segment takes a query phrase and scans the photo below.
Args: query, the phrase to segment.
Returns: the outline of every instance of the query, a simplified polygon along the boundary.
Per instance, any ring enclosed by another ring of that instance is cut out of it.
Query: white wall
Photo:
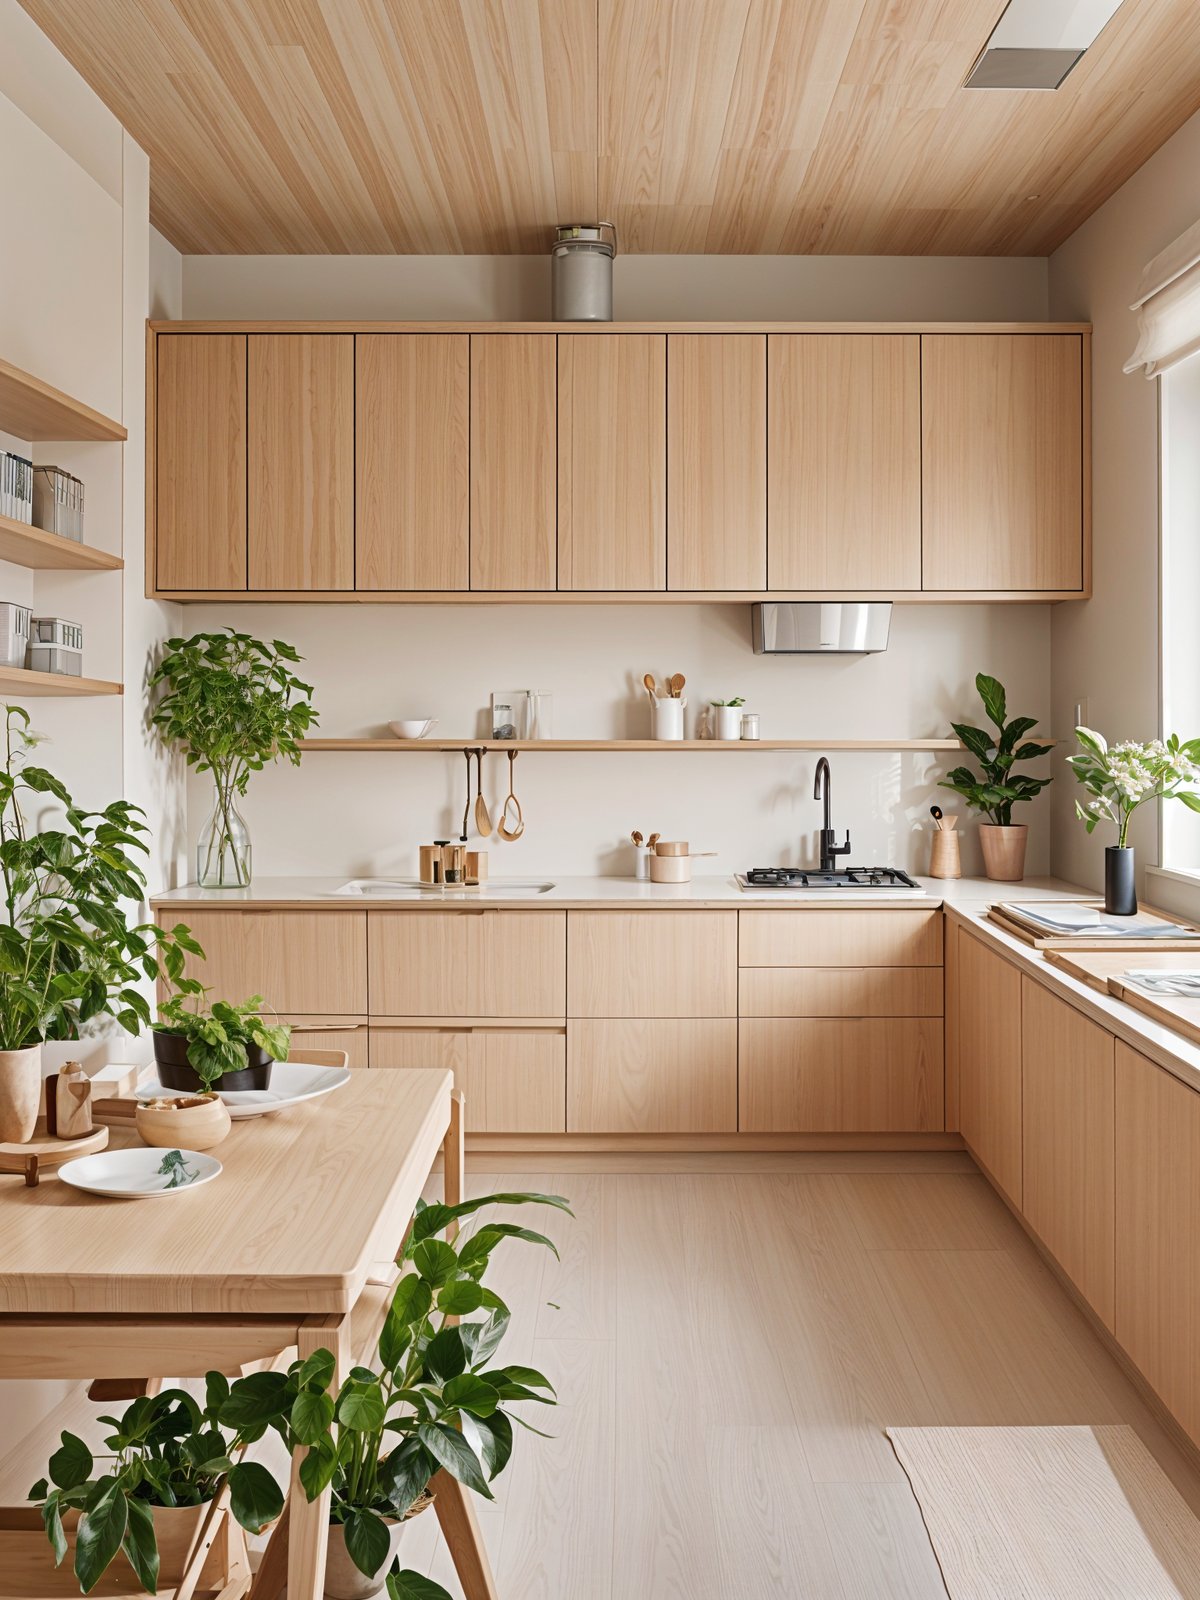
[[[1053,729],[1061,737],[1070,737],[1075,701],[1087,697],[1091,724],[1111,738],[1152,738],[1159,730],[1159,488],[1158,383],[1121,371],[1136,342],[1136,318],[1129,308],[1143,265],[1200,217],[1200,116],[1193,117],[1049,259],[1050,316],[1093,321],[1094,597],[1090,604],[1056,606],[1052,623]],[[1073,814],[1075,783],[1065,776],[1054,788],[1052,856],[1057,873],[1097,888],[1103,883],[1103,846],[1116,840],[1104,829],[1087,838]],[[1143,865],[1159,859],[1155,807],[1140,809],[1131,836]]]

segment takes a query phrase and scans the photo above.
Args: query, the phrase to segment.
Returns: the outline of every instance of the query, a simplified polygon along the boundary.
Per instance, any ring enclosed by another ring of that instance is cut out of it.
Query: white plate
[[[223,1171],[222,1163],[211,1155],[185,1150],[170,1151],[158,1148],[132,1148],[108,1151],[67,1161],[57,1170],[60,1181],[88,1193],[115,1198],[153,1198],[190,1192],[215,1178]],[[184,1182],[172,1182],[172,1170],[162,1171],[167,1162],[182,1170]]]
[[[218,1094],[228,1109],[232,1119],[237,1120],[270,1114],[333,1092],[349,1081],[351,1076],[350,1069],[318,1065],[301,1061],[274,1062],[269,1089],[263,1090],[221,1091],[218,1084]],[[139,1099],[176,1095],[179,1091],[164,1088],[155,1080],[140,1083],[136,1092]]]

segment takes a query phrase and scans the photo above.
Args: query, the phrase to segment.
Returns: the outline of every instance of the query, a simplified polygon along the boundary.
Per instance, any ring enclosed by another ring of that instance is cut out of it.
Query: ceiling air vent
[[[1120,6],[1121,0],[1011,0],[964,82],[969,89],[1054,90],[1060,86]]]

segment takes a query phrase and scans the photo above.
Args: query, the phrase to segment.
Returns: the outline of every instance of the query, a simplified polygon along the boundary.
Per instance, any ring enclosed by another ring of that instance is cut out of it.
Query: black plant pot
[[[1130,916],[1136,914],[1138,907],[1135,885],[1135,850],[1131,847],[1108,846],[1105,851],[1105,912],[1111,915]]]
[[[188,1039],[183,1033],[156,1030],[153,1034],[154,1050],[159,1080],[163,1087],[184,1092],[200,1092],[204,1086],[187,1058]],[[223,1091],[264,1090],[269,1087],[274,1061],[266,1052],[256,1046],[247,1048],[247,1068],[225,1073],[212,1088]]]

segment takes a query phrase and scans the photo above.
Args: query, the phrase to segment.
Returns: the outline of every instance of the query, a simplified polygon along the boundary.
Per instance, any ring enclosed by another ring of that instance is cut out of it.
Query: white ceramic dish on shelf
[[[60,1181],[83,1192],[110,1198],[155,1198],[186,1193],[215,1179],[223,1170],[222,1163],[213,1156],[183,1149],[165,1151],[161,1148],[139,1147],[104,1152],[68,1161],[57,1170]]]
[[[422,719],[407,719],[389,722],[389,729],[398,738],[404,740],[418,740],[428,735],[437,726],[437,718],[424,718]]]
[[[269,1089],[264,1090],[220,1091],[219,1082],[215,1089],[233,1121],[271,1114],[334,1092],[350,1080],[351,1069],[318,1065],[301,1061],[274,1062]],[[151,1080],[139,1084],[137,1094],[139,1100],[177,1093]]]

